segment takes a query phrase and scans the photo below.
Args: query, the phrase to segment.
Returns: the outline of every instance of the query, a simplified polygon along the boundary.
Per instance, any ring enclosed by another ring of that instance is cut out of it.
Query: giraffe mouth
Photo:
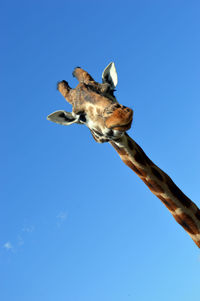
[[[115,109],[111,115],[112,116],[109,116],[105,122],[106,127],[110,129],[121,131],[125,131],[131,128],[132,121],[133,117],[133,110],[129,108],[125,107],[122,107]]]

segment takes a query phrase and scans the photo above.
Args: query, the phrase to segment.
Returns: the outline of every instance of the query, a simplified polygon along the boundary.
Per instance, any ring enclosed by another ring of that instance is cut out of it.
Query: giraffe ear
[[[56,123],[63,125],[68,125],[78,122],[78,118],[76,118],[72,115],[73,114],[65,111],[56,111],[51,114],[47,116],[47,120],[49,120]]]
[[[118,81],[118,78],[114,62],[111,62],[104,70],[102,74],[102,82],[105,83],[109,83],[113,91],[117,85]]]

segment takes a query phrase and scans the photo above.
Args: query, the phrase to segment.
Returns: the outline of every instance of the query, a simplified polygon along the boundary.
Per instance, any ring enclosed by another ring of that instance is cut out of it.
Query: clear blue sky
[[[141,146],[153,161],[166,171],[187,195],[200,206],[199,170],[200,166],[200,121],[200,6],[199,1],[50,1],[33,1],[0,1],[1,47],[0,51],[1,151],[0,252],[0,300],[5,301],[144,301],[148,300],[177,301],[199,301],[200,275],[200,259],[199,250],[184,230],[176,223],[162,203],[150,192],[139,178],[121,162],[118,156],[109,144],[100,145],[94,142],[89,131],[82,126],[65,127],[48,122],[45,117],[54,110],[71,109],[56,89],[56,82],[65,78],[74,87],[77,83],[71,74],[76,65],[89,71],[96,80],[100,81],[102,71],[111,60],[115,62],[119,79],[116,95],[120,103],[133,108],[135,112],[133,126],[129,133]]]

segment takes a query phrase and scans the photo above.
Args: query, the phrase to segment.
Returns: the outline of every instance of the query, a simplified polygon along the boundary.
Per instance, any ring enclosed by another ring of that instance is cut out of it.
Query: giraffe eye
[[[106,136],[110,137],[110,138],[114,136],[114,134],[113,130],[109,130],[106,134]]]
[[[80,111],[76,112],[76,115],[79,115],[79,122],[80,120],[83,124],[84,123],[88,120],[86,120],[86,115],[84,111]]]
[[[85,121],[86,123],[86,114],[85,113],[81,113],[79,119],[80,121],[84,123]]]

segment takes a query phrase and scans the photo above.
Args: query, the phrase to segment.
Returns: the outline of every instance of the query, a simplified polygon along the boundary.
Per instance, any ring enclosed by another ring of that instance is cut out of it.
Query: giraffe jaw
[[[96,142],[102,143],[111,141],[115,141],[119,139],[124,135],[126,131],[130,129],[131,127],[133,116],[133,111],[130,109],[117,104],[117,109],[115,109],[111,114],[110,110],[106,113],[110,115],[106,120],[104,124],[104,127],[100,131],[95,128],[95,124],[86,124],[89,128]]]
[[[131,121],[126,124],[122,125],[119,125],[111,128],[116,131],[124,132],[130,129],[131,128],[132,120],[131,118]]]

